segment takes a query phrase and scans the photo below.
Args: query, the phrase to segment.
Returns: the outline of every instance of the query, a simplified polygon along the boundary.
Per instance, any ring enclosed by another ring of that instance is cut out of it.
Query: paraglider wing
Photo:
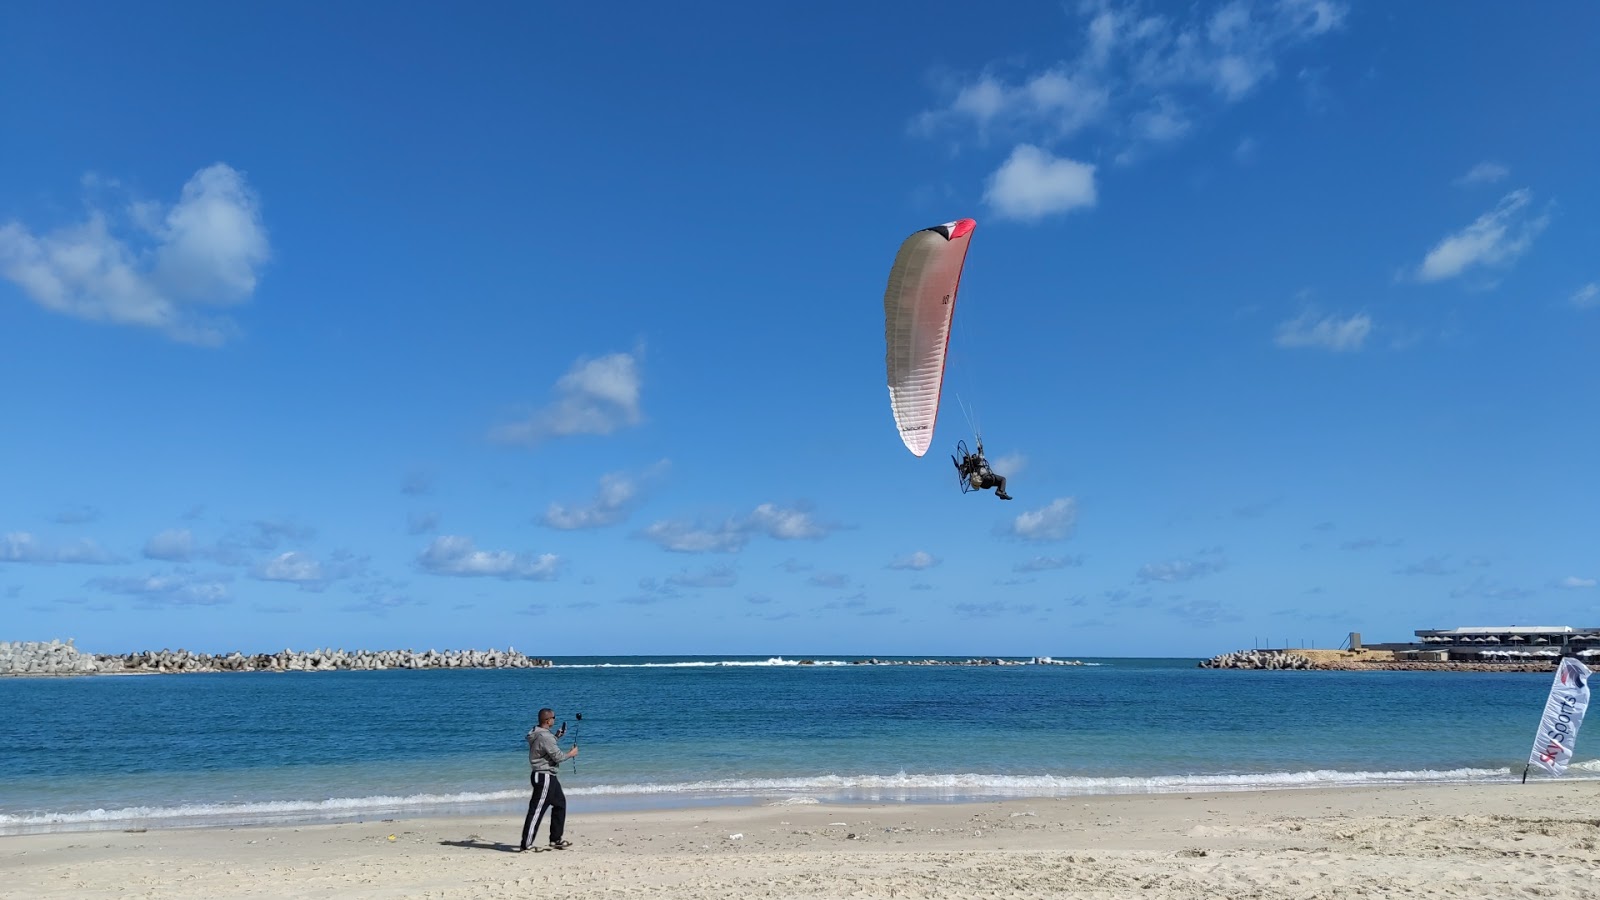
[[[958,286],[971,235],[977,223],[972,219],[962,219],[913,233],[902,244],[892,267],[884,300],[886,323],[888,389],[896,425],[907,448],[920,458],[931,446],[940,400],[948,342]]]

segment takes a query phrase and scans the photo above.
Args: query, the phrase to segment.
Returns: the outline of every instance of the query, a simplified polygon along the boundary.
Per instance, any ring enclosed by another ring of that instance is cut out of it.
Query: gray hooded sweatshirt
[[[562,761],[563,755],[554,736],[546,726],[538,726],[527,733],[526,738],[529,748],[529,760],[532,772],[536,773],[543,772],[554,773]]]

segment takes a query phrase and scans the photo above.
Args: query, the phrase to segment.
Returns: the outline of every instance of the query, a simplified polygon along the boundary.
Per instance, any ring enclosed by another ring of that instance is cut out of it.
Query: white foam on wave
[[[568,794],[620,799],[682,797],[687,801],[708,798],[772,798],[768,803],[813,804],[826,797],[863,797],[914,801],[1004,797],[1055,797],[1121,794],[1230,791],[1376,785],[1510,781],[1520,777],[1520,767],[1403,771],[1355,771],[1322,770],[1279,773],[1214,774],[1105,777],[1044,775],[906,774],[733,779],[651,784],[575,785],[565,788]],[[523,801],[525,790],[181,805],[166,807],[146,806],[64,812],[0,813],[0,834],[126,827],[141,824],[169,827],[230,823],[251,824],[291,821],[332,821],[394,813],[426,814]],[[1568,768],[1569,780],[1600,780],[1600,760],[1586,760]]]
[[[1511,778],[1511,768],[1461,768],[1449,770],[1394,771],[1387,772],[1320,770],[1304,772],[1103,777],[1083,776],[959,774],[834,775],[789,778],[716,780],[681,783],[596,785],[568,789],[566,793],[595,795],[662,794],[725,795],[777,792],[789,793],[900,792],[911,798],[918,794],[972,796],[1008,795],[1038,797],[1205,790],[1231,790],[1420,783],[1454,783]]]
[[[237,803],[191,804],[167,807],[142,806],[67,812],[45,812],[16,815],[0,814],[0,835],[11,829],[58,825],[115,825],[133,822],[171,822],[190,820],[268,821],[279,818],[317,818],[397,811],[434,809],[456,805],[490,803],[526,798],[526,791],[509,791],[393,796],[384,795],[354,798],[332,798],[324,800],[290,800]]]

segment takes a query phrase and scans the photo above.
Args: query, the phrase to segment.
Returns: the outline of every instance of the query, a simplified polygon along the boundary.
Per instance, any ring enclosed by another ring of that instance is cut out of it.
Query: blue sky
[[[0,378],[6,386],[0,458],[0,639],[67,638],[93,650],[507,646],[544,656],[642,653],[1207,655],[1253,645],[1401,639],[1417,628],[1480,624],[1600,624],[1600,366],[1600,68],[1591,51],[1600,16],[1592,5],[1290,3],[1013,3],[1001,15],[964,3],[671,4],[594,11],[582,4],[415,5],[381,16],[354,4],[28,4],[0,13]],[[896,436],[885,387],[882,294],[897,245],[913,230],[969,215],[978,222],[964,274],[934,451],[915,459]],[[960,494],[947,453],[970,432],[965,404],[1016,500]]]

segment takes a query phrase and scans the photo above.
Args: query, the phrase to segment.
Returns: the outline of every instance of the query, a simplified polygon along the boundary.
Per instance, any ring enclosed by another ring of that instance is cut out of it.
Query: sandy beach
[[[568,899],[631,896],[696,899],[756,897],[1090,897],[1094,898],[1593,897],[1600,891],[1600,782],[1546,782],[1526,785],[1438,786],[1121,796],[977,803],[750,806],[587,814],[577,801],[567,823],[572,850],[517,854],[512,843],[520,822],[507,818],[429,818],[293,827],[243,827],[31,835],[0,838],[0,897],[358,897],[495,898],[547,894]]]

